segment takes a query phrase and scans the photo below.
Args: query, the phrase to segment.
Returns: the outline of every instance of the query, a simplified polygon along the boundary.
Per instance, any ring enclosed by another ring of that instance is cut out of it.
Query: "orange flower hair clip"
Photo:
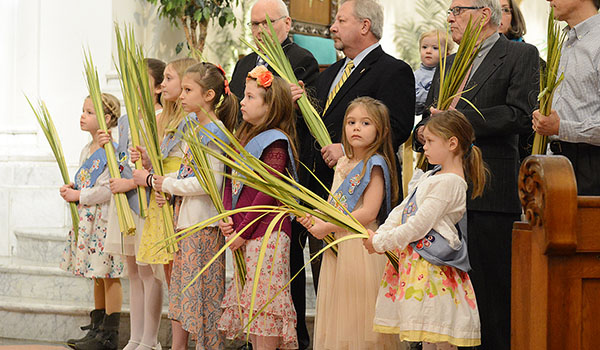
[[[266,68],[266,67],[261,65],[256,67],[248,73],[247,81],[249,79],[255,79],[258,85],[266,88],[270,87],[274,78],[273,73]]]

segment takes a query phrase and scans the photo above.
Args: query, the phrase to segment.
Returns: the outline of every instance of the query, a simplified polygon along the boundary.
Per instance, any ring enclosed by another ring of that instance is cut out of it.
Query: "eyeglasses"
[[[510,14],[512,12],[512,8],[506,7],[502,7],[501,10],[503,13],[504,14]]]
[[[453,14],[456,17],[460,15],[464,10],[475,10],[485,8],[482,6],[476,6],[478,7],[472,6],[454,6],[456,7],[449,8],[447,12],[447,15]]]
[[[266,27],[267,25],[267,21],[265,18],[265,20],[258,22],[252,21],[247,24],[253,29],[255,29],[259,27],[259,26]],[[271,23],[273,23],[273,24],[278,21],[288,17],[285,15],[275,19],[271,19]]]

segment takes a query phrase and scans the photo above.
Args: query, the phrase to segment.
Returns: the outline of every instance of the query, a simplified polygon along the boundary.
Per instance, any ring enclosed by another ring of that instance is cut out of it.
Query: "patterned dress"
[[[436,266],[427,261],[409,244],[402,244],[404,248],[395,250],[399,257],[399,273],[388,261],[380,286],[376,307],[375,330],[384,333],[399,334],[401,340],[414,342],[421,341],[433,343],[447,342],[453,345],[466,347],[480,345],[480,322],[475,294],[468,273],[449,266]],[[416,192],[416,198],[422,201],[427,200],[437,201],[444,209],[429,213],[423,208],[419,209],[407,199],[391,212],[385,223],[378,229],[376,237],[382,235],[380,242],[374,242],[375,246],[392,241],[398,242],[408,235],[414,235],[408,240],[417,242],[417,248],[429,244],[427,233],[434,224],[450,217],[461,217],[464,213],[466,199],[465,195],[467,186],[463,179],[453,174],[443,174],[431,176],[426,173],[418,184],[424,190]],[[409,228],[416,220],[430,226],[421,234],[417,224],[408,231],[401,228]],[[417,219],[410,223],[399,221],[402,216],[409,218],[413,216]]]
[[[75,180],[81,188],[81,197],[78,205],[79,219],[78,237],[76,241],[74,231],[70,230],[67,239],[67,244],[63,252],[60,267],[66,271],[71,272],[75,275],[90,278],[119,278],[125,275],[123,263],[119,255],[112,255],[105,250],[105,243],[107,232],[107,217],[108,205],[111,195],[109,183],[108,167],[98,178],[93,186],[91,185],[88,176],[90,172],[84,170],[79,172],[79,178]],[[89,144],[82,151],[79,164],[83,164],[91,155]]]
[[[220,305],[225,293],[225,254],[221,255],[197,280],[193,281],[204,266],[214,257],[224,244],[225,238],[216,226],[205,228],[194,234],[181,240],[178,244],[178,251],[174,253],[173,266],[169,290],[169,318],[177,321],[181,324],[182,328],[196,337],[196,350],[216,350],[224,348],[224,336],[217,328],[217,323],[222,313]],[[166,179],[163,185],[163,190],[175,195],[174,216],[175,225],[179,231],[194,223],[200,222],[208,216],[216,215],[216,211],[208,195],[205,194],[199,182],[193,175],[193,171],[190,165],[191,155],[188,149],[179,170],[178,179]],[[212,168],[216,170],[223,169],[223,164],[214,158],[210,157]],[[222,175],[215,175],[215,180],[218,187],[222,182]],[[187,211],[187,215],[179,216],[182,211]]]

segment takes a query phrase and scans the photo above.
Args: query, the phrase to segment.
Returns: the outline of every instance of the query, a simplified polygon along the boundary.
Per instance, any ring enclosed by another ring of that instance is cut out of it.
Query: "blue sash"
[[[467,249],[467,219],[466,212],[455,226],[461,241],[461,247],[457,250],[453,249],[445,238],[433,229],[423,238],[415,242],[410,243],[413,249],[423,258],[432,264],[440,266],[451,266],[465,272],[471,270]],[[418,209],[415,197],[416,189],[415,187],[402,213],[402,225],[406,222],[410,216],[414,216]],[[430,176],[441,170],[441,166],[436,166]]]
[[[75,175],[74,182],[74,187],[76,190],[80,190],[84,188],[90,188],[94,186],[97,179],[103,172],[107,164],[107,159],[106,154],[104,148],[101,147],[93,153],[83,164],[79,169]]]
[[[118,120],[119,137],[118,144],[116,148],[116,157],[119,164],[119,168],[122,178],[133,179],[132,170],[128,163],[129,157],[129,121],[127,115],[123,115]],[[140,215],[139,202],[136,189],[132,189],[126,193],[130,208],[138,215]]]
[[[375,154],[367,161],[364,176],[360,178],[363,167],[364,161],[361,160],[352,170],[333,194],[329,202],[342,212],[346,211],[339,206],[343,206],[348,212],[352,212],[355,206],[359,200],[370,181],[372,170],[374,166],[379,166],[383,170],[385,183],[385,206],[380,212],[386,216],[391,210],[391,190],[389,169],[385,160],[381,155]]]
[[[161,152],[163,156],[163,159],[167,158],[169,154],[173,149],[173,148],[179,144],[187,127],[188,123],[197,123],[197,117],[195,113],[190,113],[183,119],[175,131],[170,133],[166,134],[161,144]]]
[[[252,138],[244,148],[253,156],[256,158],[260,158],[265,148],[266,148],[274,142],[280,140],[285,140],[288,145],[288,156],[290,160],[288,164],[288,170],[293,177],[297,182],[297,177],[295,163],[292,150],[289,139],[287,137],[282,131],[275,129],[269,129]],[[232,189],[232,209],[235,209],[244,184],[242,182],[232,179],[231,185]],[[235,174],[238,176],[243,176],[239,174]]]
[[[200,127],[198,132],[200,141],[203,145],[207,146],[209,142],[213,141],[215,137],[219,139],[221,143],[229,144],[229,140],[225,134],[214,122],[212,122],[202,127],[204,128]],[[190,165],[194,166],[196,169],[198,168],[193,161],[193,157],[189,148],[189,146],[185,154],[184,159],[183,159],[179,170],[177,176],[178,179],[182,179],[195,176],[194,171]],[[207,129],[210,132],[206,132],[203,128]]]

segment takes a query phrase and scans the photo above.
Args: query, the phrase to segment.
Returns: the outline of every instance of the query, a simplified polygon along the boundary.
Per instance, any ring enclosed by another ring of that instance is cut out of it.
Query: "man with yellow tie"
[[[350,102],[358,97],[367,96],[380,100],[389,108],[394,148],[396,149],[407,140],[413,128],[415,95],[414,84],[414,76],[409,65],[385,53],[378,42],[382,38],[383,20],[383,7],[375,0],[348,0],[342,2],[330,31],[336,49],[342,51],[346,57],[340,60],[321,73],[317,81],[317,99],[322,112],[322,118],[329,131],[333,144],[322,149],[307,130],[299,129],[297,134],[301,136],[301,161],[311,169],[327,189],[331,188],[333,173],[332,169],[344,152],[341,145],[342,125],[346,109]],[[326,192],[321,184],[311,176],[303,173],[300,168],[300,181],[312,190],[326,197]]]

